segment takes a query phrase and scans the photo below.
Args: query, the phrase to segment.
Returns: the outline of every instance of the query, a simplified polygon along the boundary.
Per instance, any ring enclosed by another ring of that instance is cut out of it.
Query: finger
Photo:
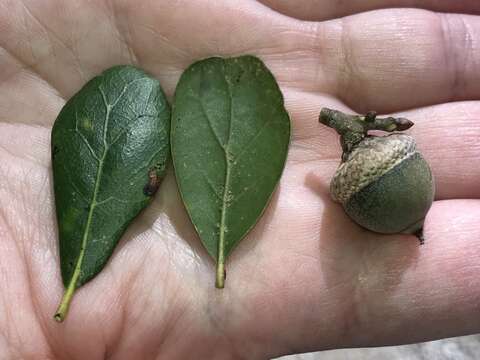
[[[103,2],[82,3],[64,2],[51,0],[40,3],[35,1],[9,2],[1,2],[0,7],[0,30],[2,34],[0,45],[4,50],[0,59],[0,64],[13,76],[22,69],[47,83],[63,97],[69,97],[82,85],[93,76],[110,66],[129,62],[129,53],[127,47],[118,34],[112,17],[108,9]]]
[[[0,47],[0,65],[2,68],[2,73],[0,76],[0,122],[7,123],[22,123],[36,125],[47,125],[52,123],[56,115],[64,102],[59,93],[47,82],[36,74],[27,66],[21,63],[16,59],[7,51]]]
[[[378,344],[392,344],[400,342],[415,342],[480,332],[480,324],[477,317],[480,300],[480,268],[478,264],[480,253],[480,200],[450,200],[435,203],[428,215],[425,227],[426,244],[410,257],[399,258],[396,252],[398,244],[387,244],[370,256],[368,269],[359,275],[358,291],[360,303],[356,305],[358,318],[357,329],[352,329],[357,335],[355,345]]]
[[[341,17],[367,11],[386,8],[396,8],[400,7],[409,8],[418,8],[441,12],[479,14],[480,12],[480,4],[475,0],[462,0],[464,1],[453,0],[442,1],[430,0],[357,0],[342,2],[331,0],[299,0],[295,1],[285,0],[261,0],[262,3],[279,12],[288,16],[304,20],[319,21]]]
[[[369,12],[334,21],[313,24],[303,23],[299,25],[297,44],[292,45],[297,51],[297,69],[291,73],[293,84],[303,89],[312,89],[338,96],[352,108],[360,112],[375,110],[382,112],[391,112],[421,106],[452,101],[480,98],[480,62],[476,60],[480,55],[480,47],[475,45],[480,39],[480,17],[467,15],[441,14],[421,10],[403,9]]]
[[[51,159],[50,150],[50,129],[42,126],[36,126],[21,124],[0,123],[0,156],[7,155],[15,159],[37,164],[47,168],[49,167]]]
[[[395,116],[406,117],[414,122],[415,126],[406,132],[413,135],[416,140],[418,148],[428,161],[432,169],[435,179],[437,199],[467,198],[480,198],[480,169],[477,165],[480,158],[480,102],[469,101],[443,104],[395,114]],[[285,90],[286,105],[293,122],[292,143],[288,159],[289,165],[295,166],[306,171],[315,171],[328,184],[340,161],[341,151],[338,136],[334,131],[318,123],[318,116],[322,107],[332,107],[348,113],[355,113],[342,103],[332,98],[298,91]]]
[[[281,34],[290,30],[291,20],[280,16],[255,1],[198,1],[160,2],[152,0],[143,2],[140,8],[135,2],[127,1],[115,3],[114,10],[118,27],[138,62],[147,69],[151,69],[160,79],[168,94],[172,94],[179,76],[183,70],[195,60],[213,56],[235,56],[251,53],[263,57],[272,59],[272,63],[282,62],[282,58],[285,41]],[[205,21],[200,19],[208,19],[209,26],[205,27]]]
[[[2,294],[0,301],[0,322],[3,335],[0,357],[5,359],[15,357],[24,358],[30,355],[45,359],[52,358],[49,353],[49,347],[44,338],[43,330],[37,321],[38,309],[35,295],[30,287],[32,278],[38,281],[43,288],[48,289],[48,279],[51,274],[47,269],[51,262],[49,256],[52,247],[47,244],[54,238],[42,238],[42,233],[46,225],[41,220],[50,220],[51,211],[48,201],[49,185],[45,186],[45,170],[36,165],[19,170],[15,160],[6,157],[0,152],[0,232],[1,236],[0,247],[0,290]],[[30,254],[41,262],[38,272],[32,273],[27,263],[26,253]],[[25,194],[30,184],[42,190],[34,202]]]
[[[0,46],[9,54],[0,59],[0,65],[16,62],[15,68],[10,64],[7,69],[9,73],[17,73],[16,67],[23,67],[52,86],[61,96],[68,98],[89,79],[112,65],[130,63],[137,64],[158,78],[168,95],[172,95],[178,78],[183,70],[195,60],[209,56],[271,53],[278,55],[276,49],[283,40],[277,35],[285,30],[290,20],[282,17],[255,1],[232,1],[220,2],[205,0],[193,2],[183,1],[170,2],[144,1],[140,6],[132,1],[99,2],[83,3],[80,7],[74,2],[60,2],[51,0],[40,3],[36,1],[16,2],[0,5]],[[208,19],[211,26],[206,27],[203,19]]]
[[[417,140],[419,149],[425,156],[432,168],[436,179],[437,192],[436,199],[471,198],[480,198],[480,168],[475,165],[479,163],[480,155],[480,102],[464,102],[450,103],[401,113],[397,115],[415,119],[416,124],[411,132]]]
[[[480,251],[480,200],[448,200],[435,203],[427,217],[425,246],[419,246],[418,240],[409,235],[383,236],[358,229],[353,230],[340,207],[320,212],[321,224],[312,218],[292,221],[280,231],[276,221],[265,231],[276,234],[270,243],[266,240],[256,246],[249,259],[245,256],[235,264],[232,259],[231,272],[238,290],[235,294],[242,305],[242,321],[230,325],[239,327],[254,324],[245,334],[249,338],[283,351],[270,356],[330,348],[376,346],[423,341],[478,332],[480,328],[477,315],[480,301],[480,269],[478,262]],[[255,276],[243,281],[237,273],[242,270]],[[306,222],[314,226],[305,229]],[[273,328],[279,329],[273,333],[267,330]],[[304,207],[297,205],[295,210],[304,209]],[[310,202],[304,206],[314,208]],[[299,202],[291,200],[293,206]]]

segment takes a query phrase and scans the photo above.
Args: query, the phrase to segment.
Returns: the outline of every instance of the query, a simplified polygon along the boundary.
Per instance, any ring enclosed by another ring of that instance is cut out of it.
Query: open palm
[[[281,354],[336,347],[401,343],[463,334],[479,331],[480,289],[480,102],[474,100],[480,96],[480,17],[447,12],[480,12],[477,1],[378,0],[344,2],[340,9],[333,0],[264,1],[276,11],[254,0],[140,1],[65,1],[1,0],[0,5],[0,275],[0,359],[262,359]],[[103,272],[76,292],[67,321],[58,325],[52,317],[62,294],[50,162],[50,129],[61,107],[87,80],[114,64],[134,63],[157,77],[171,99],[180,74],[192,61],[213,55],[230,56],[250,53],[262,58],[278,79],[292,119],[293,137],[286,168],[272,202],[252,233],[243,240],[227,262],[228,276],[225,290],[214,289],[214,264],[200,244],[180,200],[171,170],[152,203],[129,228]],[[328,184],[341,156],[336,133],[316,123],[319,111],[324,106],[359,112],[399,113],[417,123],[412,130],[436,177],[437,197],[425,222],[426,244],[420,248],[414,236],[381,236],[357,227],[328,196]],[[401,6],[424,7],[420,9],[381,9]]]

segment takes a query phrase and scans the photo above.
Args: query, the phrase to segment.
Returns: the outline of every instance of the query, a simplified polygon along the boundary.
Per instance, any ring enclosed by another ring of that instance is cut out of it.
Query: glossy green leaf
[[[131,66],[118,66],[107,70],[90,81],[66,103],[56,120],[52,132],[52,154],[55,200],[59,233],[60,255],[62,276],[66,291],[55,317],[56,321],[62,321],[67,313],[70,301],[76,288],[88,281],[100,272],[110,257],[119,239],[130,222],[148,204],[164,173],[169,151],[169,133],[170,109],[159,83],[141,70]]]
[[[204,246],[217,263],[216,287],[224,287],[224,261],[234,247],[251,229],[263,212],[281,175],[286,159],[290,135],[290,120],[284,106],[283,97],[273,76],[260,60],[252,56],[243,56],[236,58],[210,58],[193,64],[184,72],[176,89],[173,108],[171,141],[172,145],[172,155],[177,181],[184,204]]]

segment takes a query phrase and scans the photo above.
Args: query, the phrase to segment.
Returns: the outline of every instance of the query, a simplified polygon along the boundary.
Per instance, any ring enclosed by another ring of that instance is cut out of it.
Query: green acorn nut
[[[341,135],[340,140],[343,151],[342,160],[330,184],[330,191],[333,199],[342,204],[347,214],[357,223],[363,227],[375,232],[388,234],[401,233],[421,235],[425,217],[434,199],[434,183],[432,173],[428,164],[421,154],[417,151],[415,141],[410,135],[395,133],[384,136],[369,135],[368,130],[380,130],[390,132],[407,130],[414,124],[406,118],[377,118],[373,111],[364,116],[350,115],[334,110],[323,108],[320,114],[320,122],[336,130]]]

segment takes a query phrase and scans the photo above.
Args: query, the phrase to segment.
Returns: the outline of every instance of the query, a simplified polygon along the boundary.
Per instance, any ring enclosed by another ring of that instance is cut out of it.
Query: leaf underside
[[[89,280],[102,270],[113,251],[116,244],[130,222],[150,202],[151,194],[145,193],[144,188],[149,182],[149,172],[153,170],[159,179],[163,176],[169,152],[169,133],[170,109],[158,82],[141,70],[131,66],[117,66],[107,70],[90,81],[68,101],[57,118],[52,131],[52,155],[55,197],[59,236],[61,268],[64,285],[72,291]]]
[[[173,159],[177,181],[185,206],[202,242],[211,256],[218,261],[222,261],[253,226],[264,210],[281,175],[285,163],[290,137],[290,119],[284,107],[283,97],[273,76],[260,60],[252,56],[243,56],[236,58],[211,58],[194,63],[184,72],[176,89],[173,107],[171,141]]]

